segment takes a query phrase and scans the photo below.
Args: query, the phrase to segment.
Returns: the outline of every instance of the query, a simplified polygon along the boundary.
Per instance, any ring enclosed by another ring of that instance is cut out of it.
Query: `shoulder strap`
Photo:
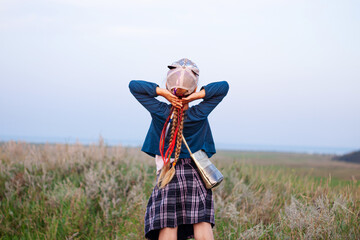
[[[182,136],[183,141],[185,144],[190,154],[192,155],[192,153],[185,139],[183,133]]]

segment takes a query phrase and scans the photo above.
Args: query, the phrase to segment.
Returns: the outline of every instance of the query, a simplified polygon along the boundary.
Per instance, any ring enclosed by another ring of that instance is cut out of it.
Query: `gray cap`
[[[199,73],[199,68],[190,60],[186,58],[184,58],[175,62],[168,66],[169,70],[167,76],[167,89],[172,92],[175,92],[177,88],[181,88],[187,90],[184,95],[188,95],[192,93],[193,93],[196,88],[198,83]]]

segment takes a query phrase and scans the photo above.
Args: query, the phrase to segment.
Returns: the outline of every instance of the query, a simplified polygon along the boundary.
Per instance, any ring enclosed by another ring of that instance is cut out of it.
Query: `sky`
[[[360,1],[305,0],[299,1],[274,0],[234,1],[187,1],[133,0],[129,1],[59,0],[0,0],[0,140],[14,139],[32,141],[69,141],[74,138],[83,141],[96,141],[100,135],[108,141],[125,145],[142,145],[151,120],[150,114],[131,96],[128,86],[131,79],[151,81],[164,88],[168,64],[185,57],[195,62],[200,70],[199,87],[211,82],[226,80],[230,86],[229,94],[210,115],[209,120],[216,146],[220,148],[279,148],[285,146],[296,148],[339,148],[348,150],[360,148]]]

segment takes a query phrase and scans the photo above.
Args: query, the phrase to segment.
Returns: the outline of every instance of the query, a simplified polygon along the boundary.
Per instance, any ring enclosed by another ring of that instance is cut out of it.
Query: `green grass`
[[[144,239],[144,215],[148,199],[155,184],[155,161],[136,148],[107,147],[101,139],[98,145],[84,146],[80,144],[70,145],[35,145],[24,143],[7,142],[0,145],[0,239]],[[318,155],[268,152],[247,152],[221,151],[211,159],[226,177],[222,184],[214,190],[215,212],[216,224],[214,230],[215,239],[360,239],[360,202],[359,165],[343,163],[332,161],[330,155]]]

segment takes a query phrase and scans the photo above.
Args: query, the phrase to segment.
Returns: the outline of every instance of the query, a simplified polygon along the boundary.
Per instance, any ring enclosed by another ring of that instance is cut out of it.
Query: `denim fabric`
[[[212,111],[222,100],[226,95],[229,89],[229,84],[225,81],[221,81],[219,82],[214,82],[202,87],[201,89],[205,89],[205,96],[200,103],[189,108],[188,110],[184,111],[184,125],[183,134],[192,152],[195,152],[202,149],[206,152],[209,158],[216,153],[215,146],[208,120],[208,116]],[[134,96],[149,112],[152,118],[151,124],[141,150],[153,157],[156,155],[160,155],[159,144],[161,132],[165,123],[166,119],[170,113],[171,105],[160,101],[157,99],[156,88],[158,85],[154,83],[141,80],[132,80],[129,84],[130,91]],[[191,156],[183,143],[181,150],[180,158],[188,158]],[[166,138],[165,145],[165,149],[167,149],[168,143],[168,138]],[[174,158],[174,152],[172,156]]]

